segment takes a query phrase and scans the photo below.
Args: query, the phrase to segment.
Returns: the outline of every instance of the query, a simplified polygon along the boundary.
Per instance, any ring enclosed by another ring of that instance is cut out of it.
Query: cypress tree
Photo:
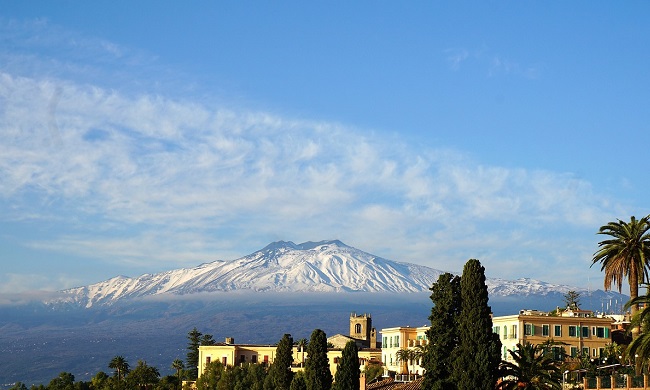
[[[488,294],[485,282],[485,269],[478,260],[472,259],[465,264],[460,282],[461,290],[461,308],[458,325],[459,344],[453,362],[453,376],[459,390],[490,390],[494,389],[498,374],[501,344],[492,329],[491,309],[488,305]]]
[[[337,390],[354,390],[359,389],[360,383],[360,373],[358,352],[358,348],[355,341],[352,340],[347,342],[342,352],[342,356],[336,370],[334,388]]]
[[[315,329],[312,333],[307,349],[307,360],[305,364],[305,377],[307,386],[307,390],[330,390],[332,385],[332,376],[329,368],[329,364],[327,354],[327,340],[325,332],[319,329]]]
[[[298,371],[294,377],[291,383],[290,390],[307,390],[304,373],[303,371]]]
[[[268,381],[264,384],[266,389],[270,384],[273,389],[280,390],[289,390],[291,384],[292,378],[291,364],[293,363],[293,337],[289,334],[285,334],[277,345],[275,358],[269,370]]]
[[[452,390],[456,388],[455,382],[452,378],[452,358],[459,341],[458,321],[461,307],[460,284],[461,278],[450,273],[443,273],[430,289],[432,293],[430,297],[433,305],[429,318],[431,325],[426,334],[429,341],[423,357],[423,364],[425,372],[422,388],[436,390]]]

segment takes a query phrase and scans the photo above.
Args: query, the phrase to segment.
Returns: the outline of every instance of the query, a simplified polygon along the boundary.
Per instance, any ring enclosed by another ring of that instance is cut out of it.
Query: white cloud
[[[0,218],[6,221],[49,222],[42,235],[21,239],[21,246],[116,264],[115,270],[134,265],[152,268],[195,265],[200,262],[242,256],[273,239],[302,241],[338,238],[361,249],[397,260],[412,261],[456,272],[469,257],[478,257],[490,264],[521,264],[499,268],[500,276],[529,276],[531,262],[555,264],[572,257],[582,260],[590,253],[570,245],[576,231],[590,232],[619,211],[618,204],[594,192],[590,184],[569,173],[529,171],[515,167],[487,166],[456,150],[426,149],[380,133],[373,134],[341,124],[284,117],[273,113],[228,107],[201,99],[144,88],[139,92],[109,88],[97,81],[108,75],[122,75],[117,85],[134,80],[147,87],[147,67],[109,72],[98,63],[117,59],[130,65],[149,61],[147,57],[102,40],[80,39],[68,33],[54,34],[46,21],[27,26],[0,24],[0,34],[12,36],[24,46],[60,47],[63,54],[33,56],[0,50]],[[446,52],[451,69],[457,70],[468,58],[486,59],[489,53],[459,49]],[[88,57],[98,53],[97,61],[66,59],[76,48]],[[13,276],[12,288],[39,278],[33,275],[23,279]],[[69,287],[68,281],[56,280],[49,284],[41,281],[32,284]],[[517,68],[500,58],[496,64],[500,70]],[[32,40],[19,36],[24,29],[37,31]],[[584,266],[576,261],[566,266],[567,274]],[[551,265],[534,270],[541,273],[555,269]],[[567,252],[548,250],[555,246],[568,247]]]
[[[592,229],[603,220],[605,199],[592,192],[590,185],[568,174],[478,165],[461,154],[433,150],[418,152],[411,146],[376,137],[371,140],[354,129],[335,124],[286,119],[269,113],[241,112],[153,96],[130,97],[96,87],[80,86],[67,81],[29,79],[4,73],[0,75],[0,133],[7,142],[0,144],[0,195],[15,207],[3,213],[7,219],[23,213],[36,217],[68,220],[70,211],[75,215],[75,228],[29,244],[36,248],[119,262],[183,263],[192,264],[222,252],[233,253],[232,242],[277,234],[284,238],[312,240],[337,235],[344,240],[353,239],[362,249],[391,247],[386,256],[440,266],[436,259],[457,259],[447,269],[456,269],[468,254],[477,252],[510,258],[510,254],[532,252],[545,257],[544,247],[534,244],[533,236],[561,225]],[[55,115],[59,134],[56,141],[47,125],[51,97],[58,98]],[[225,238],[226,247],[217,243]]]

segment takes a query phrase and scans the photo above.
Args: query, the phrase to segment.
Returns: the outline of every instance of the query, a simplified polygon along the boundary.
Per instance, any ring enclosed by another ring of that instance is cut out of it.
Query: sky
[[[384,258],[459,272],[468,258],[480,259],[488,277],[529,278],[591,289],[602,288],[600,266],[589,267],[600,240],[598,229],[607,222],[650,214],[647,152],[650,141],[650,31],[648,2],[521,2],[501,1],[415,2],[361,1],[354,2],[150,1],[61,1],[5,1],[0,9],[0,294],[58,289],[91,284],[118,275],[133,276],[243,257],[277,240],[300,242],[334,239]]]

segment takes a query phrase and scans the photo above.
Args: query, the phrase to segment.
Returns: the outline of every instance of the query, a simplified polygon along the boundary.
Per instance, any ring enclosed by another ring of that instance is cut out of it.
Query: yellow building
[[[615,320],[609,317],[594,315],[592,311],[580,310],[566,310],[557,316],[533,310],[521,310],[519,314],[513,315],[493,317],[493,332],[499,334],[502,345],[502,359],[511,360],[511,356],[507,351],[516,349],[516,344],[528,342],[536,345],[541,344],[551,339],[556,342],[561,342],[567,344],[555,347],[554,351],[559,358],[563,350],[567,357],[587,356],[591,358],[599,358],[603,352],[606,345],[611,343],[611,331]]]
[[[382,340],[382,360],[385,366],[386,376],[390,372],[394,372],[398,374],[414,374],[418,375],[424,372],[421,366],[421,358],[405,361],[398,358],[398,351],[402,349],[417,351],[422,351],[428,342],[426,335],[429,326],[425,326],[416,328],[406,327],[401,327],[385,328],[381,330]]]
[[[350,316],[350,336],[338,334],[328,338],[328,343],[332,344],[334,348],[329,348],[327,353],[331,374],[335,375],[339,361],[342,356],[342,351],[348,341],[352,340],[357,344],[360,368],[363,372],[366,365],[372,362],[381,363],[381,349],[377,348],[376,331],[372,326],[371,318],[369,314],[358,315],[354,312]],[[235,344],[233,338],[226,338],[225,342],[210,346],[199,346],[199,365],[198,370],[200,378],[207,364],[218,360],[225,366],[233,366],[248,363],[255,363],[267,366],[274,362],[277,345]],[[293,358],[292,371],[298,371],[303,369],[307,358],[307,352],[300,347],[294,345],[292,353]]]

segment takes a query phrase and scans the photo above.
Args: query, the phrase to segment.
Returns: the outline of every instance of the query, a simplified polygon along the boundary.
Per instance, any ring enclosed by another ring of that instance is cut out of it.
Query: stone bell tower
[[[350,316],[350,331],[349,335],[353,338],[358,340],[362,340],[365,347],[376,348],[376,330],[372,326],[372,320],[370,314],[364,314],[358,315],[353,312]]]

